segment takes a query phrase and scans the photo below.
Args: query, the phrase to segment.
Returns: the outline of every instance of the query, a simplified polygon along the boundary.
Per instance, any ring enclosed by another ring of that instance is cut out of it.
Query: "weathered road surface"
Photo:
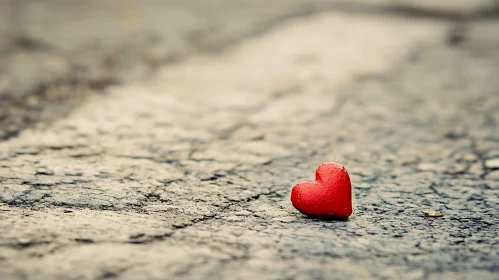
[[[67,116],[10,135],[9,139],[0,143],[0,279],[249,279],[496,279],[499,272],[498,233],[499,171],[499,20],[488,19],[456,21],[436,16],[406,16],[391,11],[371,13],[331,10],[291,19],[236,41],[214,53],[193,52],[176,63],[158,65],[150,76],[128,80],[102,89],[106,94],[87,94]],[[290,188],[299,181],[313,179],[315,168],[323,161],[338,161],[349,169],[354,189],[354,213],[348,221],[327,221],[305,217],[295,210],[289,201]],[[432,218],[423,216],[425,210],[439,210],[444,217]],[[51,90],[64,93],[66,87]]]

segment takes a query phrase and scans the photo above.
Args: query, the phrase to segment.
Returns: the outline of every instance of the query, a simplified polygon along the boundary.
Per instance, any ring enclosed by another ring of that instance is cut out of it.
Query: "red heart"
[[[352,211],[351,192],[351,182],[347,171],[343,165],[332,162],[328,162],[320,165],[316,171],[316,182],[309,181],[301,182],[294,186],[291,193],[291,199],[293,206],[301,212],[305,214],[329,217],[346,218],[351,215]]]

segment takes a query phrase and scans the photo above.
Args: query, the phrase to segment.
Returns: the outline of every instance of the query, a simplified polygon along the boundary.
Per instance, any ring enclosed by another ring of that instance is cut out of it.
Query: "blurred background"
[[[178,62],[190,54],[204,52],[216,52],[244,38],[264,32],[276,24],[286,20],[328,10],[341,10],[347,12],[375,13],[386,12],[418,17],[440,18],[458,22],[476,18],[494,17],[497,13],[498,2],[491,0],[424,0],[354,0],[350,1],[318,0],[260,0],[256,1],[238,0],[189,0],[185,1],[159,0],[140,1],[136,0],[86,0],[78,1],[56,0],[0,0],[0,139],[7,139],[18,134],[20,130],[40,121],[49,121],[65,114],[87,94],[99,92],[110,85],[140,79],[161,65]],[[459,43],[463,31],[458,28],[450,40]]]

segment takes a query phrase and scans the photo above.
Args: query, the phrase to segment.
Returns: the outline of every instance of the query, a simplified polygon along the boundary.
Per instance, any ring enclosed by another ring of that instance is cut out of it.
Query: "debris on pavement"
[[[491,169],[499,169],[499,158],[492,158],[494,159],[489,159],[485,161],[485,167]]]
[[[423,211],[424,215],[427,217],[439,217],[444,216],[438,211]]]

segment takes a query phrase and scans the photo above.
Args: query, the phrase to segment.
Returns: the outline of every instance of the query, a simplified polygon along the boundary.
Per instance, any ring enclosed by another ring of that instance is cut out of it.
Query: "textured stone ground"
[[[205,43],[186,42],[177,49],[187,51],[174,63],[162,60],[140,75],[121,79],[120,73],[138,71],[135,54],[126,54],[131,66],[127,71],[110,71],[113,82],[93,87],[89,76],[54,74],[44,82],[37,81],[32,87],[43,87],[43,94],[8,83],[13,88],[2,96],[14,111],[5,111],[4,141],[0,143],[0,279],[249,279],[496,279],[499,272],[498,233],[499,171],[499,21],[495,18],[458,18],[474,14],[481,6],[470,5],[457,9],[431,7],[414,16],[377,6],[340,6],[317,2],[313,9],[299,1],[283,10],[278,0],[269,5],[247,12],[246,19],[235,11],[233,20],[242,28],[215,37],[194,35]],[[306,217],[293,208],[288,198],[291,187],[299,181],[313,179],[315,168],[323,161],[338,161],[346,166],[353,182],[354,213],[348,221],[330,221]],[[69,40],[74,46],[52,50],[72,69],[78,65],[72,57],[82,52],[92,64],[96,56],[77,50],[81,43]],[[220,12],[202,22],[220,25],[224,14]],[[94,66],[81,64],[79,69],[87,69],[98,78],[110,77],[96,71]],[[424,217],[425,210],[441,211],[443,217]],[[54,32],[52,42],[65,42],[60,32]],[[11,120],[34,111],[34,119]],[[129,11],[124,20],[133,22],[139,18]],[[192,16],[193,26],[199,28],[199,16]],[[177,24],[188,24],[186,20],[170,19]],[[63,82],[53,86],[53,76]],[[81,81],[82,86],[70,82],[72,78]],[[37,80],[41,70],[32,70]],[[163,36],[160,44],[170,46]],[[171,26],[179,34],[188,34]],[[13,53],[4,52],[4,60]]]

